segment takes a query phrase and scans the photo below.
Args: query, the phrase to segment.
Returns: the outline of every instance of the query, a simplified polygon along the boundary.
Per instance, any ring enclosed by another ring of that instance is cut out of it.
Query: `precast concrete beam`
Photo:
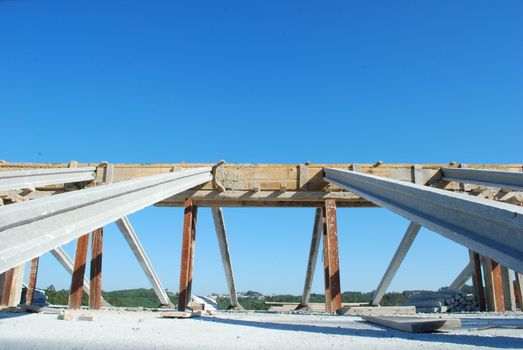
[[[0,172],[0,191],[5,191],[40,187],[44,186],[77,182],[90,181],[94,180],[96,177],[96,167],[82,167],[80,168],[68,168],[48,169],[30,170],[16,171]]]
[[[0,207],[0,273],[46,252],[107,224],[115,221],[124,216],[165,199],[177,193],[212,180],[211,168],[206,167],[145,177],[56,195],[25,202],[16,203],[8,206]]]
[[[523,172],[512,172],[492,170],[475,169],[465,168],[442,168],[441,171],[443,180],[456,182],[469,183],[493,187],[523,191]]]
[[[371,201],[375,204],[388,209],[411,220],[484,256],[490,257],[501,264],[517,271],[523,271],[523,208],[513,205],[474,197],[466,195],[390,179],[333,168],[326,168],[325,173],[325,180],[357,194]]]
[[[471,278],[473,273],[473,267],[471,263],[469,262],[466,266],[458,275],[455,279],[450,285],[449,287],[455,289],[460,289],[464,286],[467,281],[467,280]]]
[[[173,306],[169,299],[167,293],[154,269],[152,264],[147,255],[135,231],[128,218],[125,216],[115,222],[116,223],[130,247],[141,267],[146,275],[162,305]]]

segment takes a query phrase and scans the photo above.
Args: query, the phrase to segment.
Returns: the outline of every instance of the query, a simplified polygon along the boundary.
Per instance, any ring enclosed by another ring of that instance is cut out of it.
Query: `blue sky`
[[[9,161],[58,162],[73,160],[84,162],[209,162],[290,163],[359,163],[376,161],[410,163],[521,163],[521,133],[523,125],[523,3],[519,1],[261,1],[88,1],[24,1],[0,1],[0,114],[3,139],[0,158]],[[224,209],[238,289],[297,294],[301,292],[314,214],[312,209],[243,209]],[[339,209],[339,225],[342,290],[370,290],[375,288],[407,225],[407,220],[381,209]],[[467,261],[466,249],[423,229],[390,289],[438,288],[451,282]],[[150,208],[130,216],[166,288],[178,289],[182,217],[180,208]],[[193,290],[198,293],[225,292],[226,287],[209,209],[200,209]],[[114,224],[105,230],[104,290],[149,286]],[[43,256],[39,286],[68,287],[69,278],[51,257]],[[317,271],[313,290],[322,291],[321,270]],[[66,246],[72,256],[74,243]]]

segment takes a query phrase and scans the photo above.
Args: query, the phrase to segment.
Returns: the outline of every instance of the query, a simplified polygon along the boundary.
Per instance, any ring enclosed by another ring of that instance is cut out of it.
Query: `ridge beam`
[[[5,191],[25,189],[53,185],[77,182],[92,181],[96,178],[96,167],[82,167],[80,168],[69,168],[47,169],[32,170],[16,171],[0,172],[0,191]]]
[[[442,168],[441,171],[443,180],[456,182],[469,183],[506,189],[511,189],[519,191],[523,191],[523,172],[512,172],[480,169],[460,168]]]
[[[207,182],[212,179],[211,167],[205,167],[164,174],[149,176],[61,194],[0,207],[0,273],[53,249],[96,229],[115,221],[124,216],[165,199],[177,193]]]
[[[339,169],[327,168],[325,172],[325,180],[357,194],[373,202],[413,221],[484,256],[490,257],[501,264],[517,271],[523,271],[523,208],[514,205],[487,200],[466,195],[390,179],[377,176]]]

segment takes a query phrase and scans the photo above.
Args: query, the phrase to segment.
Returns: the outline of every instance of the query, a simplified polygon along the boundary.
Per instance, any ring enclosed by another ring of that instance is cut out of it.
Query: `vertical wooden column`
[[[93,231],[92,234],[91,253],[90,274],[90,285],[89,308],[97,310],[101,308],[102,304],[102,263],[103,241],[103,227]]]
[[[336,208],[335,200],[326,200],[322,211],[323,215],[323,241],[324,263],[325,297],[326,311],[333,314],[337,309],[341,308],[341,295],[340,284],[339,261],[337,231]]]
[[[0,305],[8,305],[12,306],[11,303],[11,292],[12,290],[15,271],[15,268],[12,268],[5,272],[3,280],[2,290],[2,294],[0,300]]]
[[[523,277],[521,273],[515,272],[515,282],[514,280],[515,300],[517,304],[519,304],[520,311],[521,310],[523,310]]]
[[[82,304],[83,286],[84,278],[85,274],[87,251],[88,249],[89,233],[78,238],[76,248],[74,264],[71,282],[71,286],[68,304],[69,309],[80,309]]]
[[[479,254],[472,251],[469,251],[470,262],[472,267],[472,279],[474,290],[474,295],[477,303],[481,311],[486,311],[485,293],[482,279],[482,275],[480,258]]]
[[[26,295],[26,305],[31,305],[34,297],[34,294],[36,286],[38,270],[39,261],[39,257],[35,257],[37,258],[32,259],[28,284]]]
[[[191,296],[193,263],[194,261],[194,253],[196,233],[196,220],[197,208],[193,204],[190,198],[185,201],[183,230],[182,237],[182,250],[181,255],[180,278],[178,310],[185,311]]]
[[[486,295],[487,297],[488,310],[500,312],[505,311],[501,267],[498,263],[491,259],[486,257],[482,257],[482,261],[484,273]]]

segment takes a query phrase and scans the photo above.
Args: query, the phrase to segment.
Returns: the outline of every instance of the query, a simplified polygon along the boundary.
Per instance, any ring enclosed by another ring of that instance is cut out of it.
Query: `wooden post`
[[[517,302],[519,305],[519,309],[523,311],[523,277],[521,273],[515,272],[515,279],[514,284],[516,304]]]
[[[491,259],[486,257],[482,257],[483,271],[484,269],[485,286],[488,308],[489,311],[493,311],[500,312],[505,311],[502,282],[501,271],[501,266],[496,262]]]
[[[336,205],[335,200],[326,200],[322,213],[323,213],[323,233],[324,267],[325,289],[325,295],[326,311],[333,314],[337,309],[341,308],[341,298],[338,249],[336,211]]]
[[[101,308],[102,304],[102,263],[103,241],[103,228],[99,228],[92,232],[91,252],[90,275],[90,285],[89,308],[97,310]]]
[[[474,290],[474,295],[477,303],[481,311],[486,311],[485,293],[482,279],[482,275],[480,258],[479,254],[472,251],[469,251],[470,262],[472,266],[472,279]]]
[[[502,312],[505,311],[505,306],[503,288],[502,276],[501,265],[493,260],[491,260],[492,264],[492,268],[493,282],[494,289],[495,305],[496,311]]]
[[[185,202],[183,231],[182,236],[182,251],[181,255],[180,280],[178,310],[181,311],[185,311],[191,296],[192,280],[192,276],[194,256],[195,239],[196,232],[195,228],[196,224],[196,218],[197,208],[192,203],[192,199],[188,198]]]
[[[82,304],[83,286],[84,277],[85,273],[87,252],[88,249],[89,233],[78,238],[77,241],[75,256],[73,272],[71,282],[71,286],[68,304],[69,309],[80,309]]]
[[[20,302],[21,297],[23,276],[24,276],[25,264],[22,264],[13,268],[5,272],[4,282],[2,290],[0,304],[8,306],[17,306]]]
[[[38,270],[39,261],[39,257],[37,257],[31,260],[31,266],[28,284],[26,295],[26,305],[31,305],[33,301],[34,295],[35,290],[36,286]]]

